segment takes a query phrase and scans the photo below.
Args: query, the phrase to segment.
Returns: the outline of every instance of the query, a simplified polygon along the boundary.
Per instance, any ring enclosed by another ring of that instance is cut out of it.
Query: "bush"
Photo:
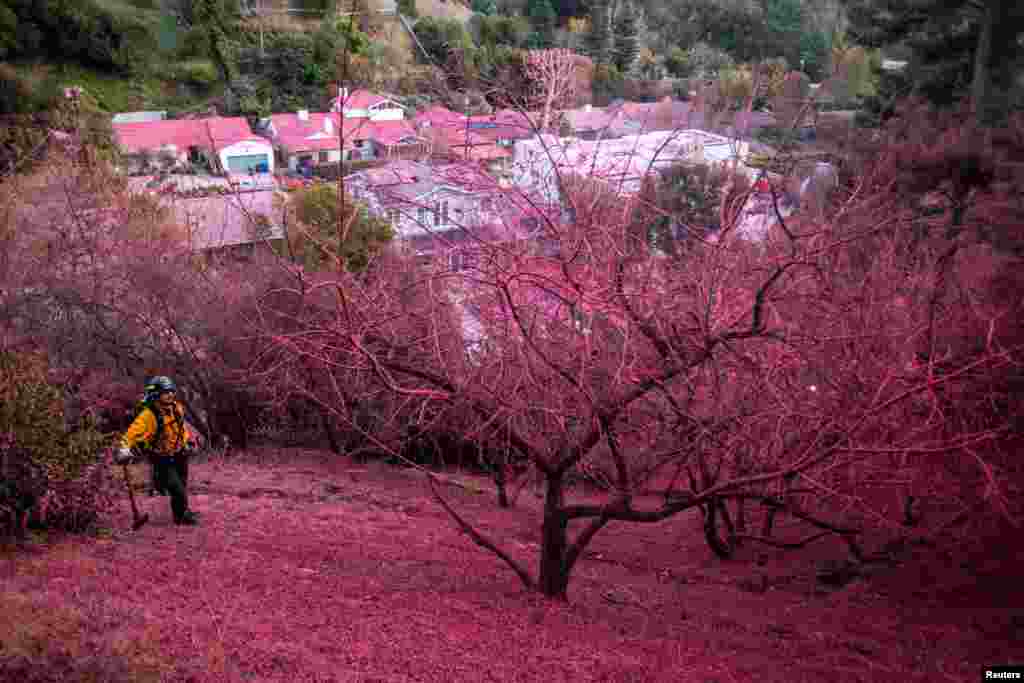
[[[209,40],[206,31],[198,27],[193,27],[182,33],[179,42],[178,55],[181,57],[205,57],[209,56]]]
[[[148,62],[158,41],[153,27],[146,23],[143,11],[120,9],[101,4],[95,0],[51,0],[47,2],[4,3],[14,12],[6,12],[0,19],[6,28],[0,28],[0,41],[4,41],[9,56],[16,58],[32,58],[48,55],[57,59],[74,60],[103,69],[130,73]],[[11,35],[12,16],[16,32]]]
[[[664,58],[664,65],[669,74],[676,78],[683,79],[688,78],[693,75],[695,69],[695,65],[690,59],[688,53],[677,46],[672,49]]]
[[[687,59],[692,65],[693,71],[698,78],[712,78],[724,68],[733,67],[734,61],[728,53],[704,43],[698,43],[687,51]]]
[[[398,12],[409,18],[415,19],[419,17],[419,14],[417,9],[415,0],[398,0],[397,4]]]
[[[195,85],[205,87],[209,87],[216,83],[219,79],[218,71],[212,61],[204,59],[194,59],[185,61],[180,63],[175,70],[175,77],[180,80]]]
[[[765,126],[757,130],[754,134],[755,139],[763,143],[782,150],[787,150],[793,148],[797,143],[797,133],[790,128],[786,128],[779,126]]]
[[[110,438],[98,432],[87,419],[84,426],[73,432],[65,430],[61,389],[47,381],[48,363],[42,354],[4,352],[0,352],[0,453],[0,484],[0,493],[6,492],[6,497],[0,497],[0,504],[10,509],[21,509],[41,501],[48,526],[68,531],[83,531],[93,526],[101,513],[111,508],[116,484],[100,456],[101,451],[110,445]]]
[[[605,106],[612,100],[623,96],[625,88],[625,79],[615,66],[610,64],[600,64],[595,69],[592,82],[592,94],[594,105]]]
[[[35,109],[35,94],[31,84],[23,78],[11,67],[5,64],[0,64],[0,114],[26,113]]]

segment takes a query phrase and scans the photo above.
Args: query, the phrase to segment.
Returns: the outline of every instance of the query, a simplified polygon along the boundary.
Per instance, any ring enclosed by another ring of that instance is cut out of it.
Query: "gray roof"
[[[112,120],[113,124],[126,123],[138,123],[165,120],[167,117],[167,111],[139,111],[135,112],[125,112],[115,114]]]

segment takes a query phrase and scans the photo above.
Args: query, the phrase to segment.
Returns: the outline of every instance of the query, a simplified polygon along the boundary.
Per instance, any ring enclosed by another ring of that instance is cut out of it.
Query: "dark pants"
[[[154,459],[154,478],[158,490],[165,490],[169,493],[172,512],[175,520],[180,521],[188,510],[187,488],[188,468],[187,456],[180,454],[176,456],[159,456]]]

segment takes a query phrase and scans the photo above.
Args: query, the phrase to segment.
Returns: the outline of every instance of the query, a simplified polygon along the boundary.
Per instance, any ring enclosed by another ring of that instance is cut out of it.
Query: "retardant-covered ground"
[[[612,525],[598,535],[573,574],[568,604],[548,601],[526,590],[509,568],[462,535],[425,488],[422,474],[377,463],[361,464],[316,453],[265,451],[198,463],[192,467],[192,506],[203,515],[199,528],[173,526],[166,498],[140,498],[151,522],[133,533],[127,500],[106,534],[36,541],[30,549],[0,555],[0,681],[391,681],[538,681],[795,682],[804,681],[976,681],[983,666],[1024,660],[1024,601],[1019,579],[1019,540],[1006,535],[1004,548],[980,540],[953,553],[918,547],[903,554],[901,563],[835,589],[816,580],[822,565],[845,558],[841,546],[826,542],[798,553],[757,548],[728,563],[714,557],[703,542],[699,512],[652,525]],[[530,491],[522,492],[513,511],[498,509],[488,480],[451,472],[469,487],[442,487],[457,509],[532,568],[536,566],[540,500]]]

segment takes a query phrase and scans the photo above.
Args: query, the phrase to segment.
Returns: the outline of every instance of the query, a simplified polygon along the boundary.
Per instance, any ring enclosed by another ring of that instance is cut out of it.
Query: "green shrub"
[[[209,56],[209,40],[206,31],[198,27],[193,27],[185,31],[181,32],[178,37],[178,56],[183,57],[205,57]]]
[[[191,84],[205,87],[209,87],[219,80],[219,75],[215,65],[209,60],[199,59],[185,61],[180,63],[175,70],[175,74],[176,78]]]
[[[624,96],[625,78],[613,64],[601,64],[596,67],[592,80],[592,96],[594,104],[600,106],[605,106],[612,100]]]
[[[23,78],[9,65],[0,63],[0,114],[26,113],[35,109],[35,94],[31,84]]]
[[[155,23],[151,23],[156,13],[113,2],[100,3],[95,0],[49,0],[45,2],[31,2],[5,3],[12,12],[3,15],[4,32],[9,38],[0,38],[5,44],[10,42],[11,13],[16,27],[13,43],[6,48],[11,58],[32,58],[46,56],[77,61],[104,69],[129,73],[147,63],[153,54],[153,47],[157,42]]]
[[[0,434],[5,435],[0,445],[0,493],[6,492],[6,500],[0,500],[0,505],[17,508],[42,500],[47,526],[68,531],[84,531],[95,525],[100,515],[112,506],[117,485],[101,456],[102,450],[110,445],[110,438],[99,433],[90,422],[73,432],[65,429],[61,389],[47,381],[48,364],[44,355],[31,353],[14,353],[0,351]]]
[[[675,78],[685,79],[693,75],[695,69],[695,65],[690,59],[688,53],[677,46],[673,48],[669,52],[664,58],[664,65],[669,74]]]
[[[415,0],[398,0],[397,7],[399,12],[409,18],[418,18],[419,14],[417,9]]]
[[[712,78],[725,68],[735,65],[733,58],[726,52],[702,42],[696,44],[687,51],[687,59],[690,64],[694,74],[699,78]]]

